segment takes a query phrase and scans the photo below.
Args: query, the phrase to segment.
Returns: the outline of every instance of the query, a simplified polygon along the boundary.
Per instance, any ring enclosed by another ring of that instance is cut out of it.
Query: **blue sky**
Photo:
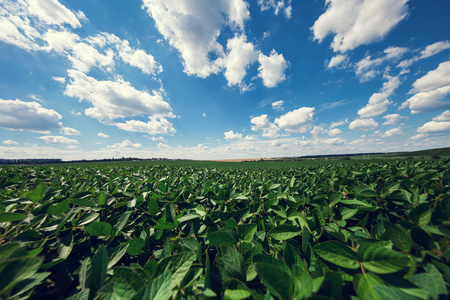
[[[203,159],[250,158],[412,150],[450,146],[450,1],[444,0],[332,0],[302,1],[280,0],[145,0],[141,1],[55,0],[0,0],[0,158],[34,158],[92,159],[128,156]]]

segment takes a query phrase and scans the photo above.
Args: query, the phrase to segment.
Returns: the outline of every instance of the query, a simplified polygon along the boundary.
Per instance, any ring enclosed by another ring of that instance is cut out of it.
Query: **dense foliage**
[[[44,166],[14,166],[0,167],[0,298],[93,299],[194,299],[202,298],[245,299],[303,299],[438,299],[447,297],[450,279],[448,239],[450,232],[450,163],[442,161],[400,161],[351,165],[338,164],[275,170],[232,170],[195,167],[143,166],[110,167]]]

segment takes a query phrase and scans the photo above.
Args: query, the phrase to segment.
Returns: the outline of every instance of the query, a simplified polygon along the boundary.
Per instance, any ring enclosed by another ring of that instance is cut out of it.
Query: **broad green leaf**
[[[33,190],[29,191],[24,194],[25,198],[32,201],[32,202],[36,203],[41,200],[44,199],[45,196],[47,191],[47,186],[45,185],[46,184],[42,182]]]
[[[106,236],[110,235],[111,231],[112,231],[112,227],[109,223],[105,222],[94,222],[92,223],[91,223],[85,227],[86,231],[91,235],[96,236]]]
[[[110,241],[112,241],[116,236],[121,234],[121,232],[126,225],[132,213],[132,211],[127,211],[119,216],[115,221],[113,224],[112,232],[110,237]]]
[[[164,300],[169,299],[171,294],[171,290],[170,285],[171,287],[172,274],[170,271],[166,271],[154,279],[143,288],[136,296],[131,299],[136,300]]]
[[[70,297],[66,299],[68,300],[88,300],[89,298],[89,289],[85,289],[73,295]]]
[[[289,224],[285,224],[274,227],[268,233],[271,237],[277,240],[287,240],[292,238],[301,234],[301,232],[300,228],[294,226]]]
[[[58,249],[59,257],[63,259],[67,259],[67,258],[70,254],[73,248],[73,236],[71,232],[60,239],[60,244],[59,242]]]
[[[339,299],[341,298],[342,290],[342,276],[337,272],[331,271],[326,272],[326,273],[323,281],[318,292],[318,294],[333,298],[334,299]]]
[[[128,242],[128,247],[126,251],[129,255],[135,256],[141,254],[145,246],[145,241],[141,238],[137,238],[139,239],[135,239]]]
[[[113,294],[116,299],[132,299],[142,288],[144,283],[142,279],[137,272],[130,268],[124,267],[114,267],[113,282],[113,291],[112,289]],[[101,291],[98,293],[101,294]]]
[[[21,295],[25,296],[25,294],[23,294],[36,286],[41,284],[43,280],[44,280],[52,273],[48,272],[43,272],[41,273],[36,273],[28,276],[19,282],[14,287],[11,291],[10,296],[12,298],[16,298]]]
[[[411,295],[410,295],[398,289],[392,287],[381,285],[377,285],[373,287],[373,288],[375,292],[379,297],[379,298],[384,300],[385,299],[406,300],[417,300],[422,299],[415,296]]]
[[[42,260],[38,258],[11,258],[13,259],[4,260],[0,262],[0,297],[4,297],[7,293],[10,290],[23,279],[32,275],[37,271],[39,267],[42,262]]]
[[[242,282],[246,282],[246,271],[243,257],[237,250],[230,246],[222,245],[220,248],[222,253],[222,257],[224,266],[224,270],[229,277],[236,279]]]
[[[252,242],[254,234],[256,233],[257,229],[257,225],[253,223],[249,224],[239,225],[237,228],[237,232],[241,240],[245,241],[246,242]]]
[[[408,264],[409,260],[407,256],[403,254],[387,248],[383,247],[376,243],[373,244],[369,243],[365,243],[359,247],[358,251],[358,255],[360,260],[365,268],[370,271],[375,273],[382,274],[386,274],[396,272],[401,270],[405,268]]]
[[[180,284],[189,270],[192,264],[196,258],[195,254],[191,252],[184,252],[162,259],[159,263],[154,276],[159,276],[165,272],[169,272],[172,274],[171,277],[170,290],[172,290],[176,287],[179,287]]]
[[[126,252],[129,245],[130,244],[126,243],[115,247],[113,248],[108,249],[108,258],[109,256],[107,268],[108,269],[112,268],[115,264],[117,264],[124,255]]]
[[[23,220],[27,218],[27,215],[22,214],[18,213],[0,213],[0,223],[6,222],[10,222]]]
[[[251,296],[251,290],[241,282],[235,279],[231,279],[233,280],[227,282],[227,286],[225,290],[224,294],[227,299],[234,300],[238,300],[245,299]]]
[[[98,198],[97,205],[98,206],[106,205],[107,204],[106,200],[106,196],[105,192],[102,191]]]
[[[47,211],[48,214],[51,215],[57,215],[66,213],[69,209],[70,204],[70,200],[68,199],[65,200],[55,205],[49,207]]]
[[[87,285],[90,290],[90,298],[92,298],[103,285],[104,281],[105,282],[108,263],[108,254],[106,248],[102,245],[96,253],[92,259],[90,267],[90,271],[87,275]]]
[[[388,222],[383,222],[383,225],[386,231],[387,235],[388,238],[392,241],[395,246],[404,252],[408,252],[410,251],[413,244],[411,237],[402,229],[399,227]]]
[[[433,283],[433,284],[438,295],[446,295],[448,291],[447,290],[445,282],[443,277],[435,266],[431,264],[427,264],[424,268],[427,272],[432,277]]]
[[[210,242],[215,246],[219,247],[222,245],[230,245],[232,246],[236,244],[239,240],[237,235],[234,229],[226,228],[227,229],[223,229],[213,232],[211,232],[207,233],[207,237]]]
[[[294,293],[293,295],[294,299],[301,299],[309,297],[312,293],[313,281],[308,271],[304,270],[297,265],[294,264],[292,267],[292,276],[294,287]]]
[[[410,219],[417,225],[420,226],[424,226],[428,225],[431,219],[432,213],[431,209],[429,207],[428,203],[423,203],[413,209],[409,214]]]
[[[272,264],[260,262],[261,263],[255,263],[255,269],[260,279],[270,292],[279,298],[284,300],[288,300],[292,298],[293,288],[293,282],[291,274],[286,272],[282,269]]]
[[[333,241],[329,241],[317,244],[313,247],[315,253],[323,259],[341,267],[352,269],[356,269],[359,268],[358,257],[356,253],[352,249],[345,245],[339,242]]]
[[[374,286],[380,285],[384,285],[383,281],[376,275],[372,273],[359,273],[354,276],[353,282],[353,286],[356,293],[358,297],[362,300],[384,300],[374,291]]]

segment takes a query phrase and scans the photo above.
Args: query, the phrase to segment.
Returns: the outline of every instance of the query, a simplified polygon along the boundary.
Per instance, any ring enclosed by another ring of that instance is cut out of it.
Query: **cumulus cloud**
[[[398,114],[391,114],[383,116],[384,120],[385,119],[387,120],[382,124],[385,125],[402,125],[402,120],[407,117],[405,117]]]
[[[432,121],[436,121],[440,122],[445,121],[450,121],[450,110],[446,110],[448,111],[445,111],[436,117],[432,119],[434,120]]]
[[[286,18],[290,19],[292,15],[292,11],[291,0],[258,0],[258,5],[260,6],[260,10],[262,11],[266,11],[270,9],[274,10],[275,15],[279,15],[281,13],[280,12],[284,14]]]
[[[76,129],[67,127],[63,127],[61,131],[65,135],[74,136],[72,135],[78,136],[82,134],[77,130]]]
[[[387,62],[397,61],[401,56],[409,50],[403,47],[389,47],[383,51],[383,56],[373,59],[371,55],[367,55],[362,59],[356,63],[355,73],[359,78],[361,82],[365,82],[379,74],[381,72],[376,68]]]
[[[19,145],[19,143],[13,140],[5,140],[4,139],[3,144],[10,146],[15,146]]]
[[[233,132],[233,130],[231,130],[229,131],[224,133],[225,139],[226,140],[228,141],[233,140],[239,140],[243,138],[243,135],[241,133]]]
[[[150,117],[150,122],[144,122],[137,120],[129,120],[124,123],[119,123],[113,124],[121,129],[126,131],[137,132],[141,132],[153,135],[173,133],[177,133],[173,126],[168,120],[163,118],[159,119],[154,117]]]
[[[124,140],[122,142],[107,146],[107,148],[115,149],[119,150],[136,149],[142,148],[142,145],[138,143],[133,143],[128,139]]]
[[[40,19],[48,24],[58,25],[62,25],[66,23],[70,25],[75,28],[81,26],[81,25],[75,14],[57,1],[58,0],[28,0],[28,9],[31,15],[37,16]]]
[[[397,67],[403,68],[407,68],[413,64],[414,63],[422,59],[430,57],[450,48],[450,41],[440,41],[429,45],[425,47],[425,49],[420,52],[420,55],[418,55],[410,59],[404,60],[399,63]]]
[[[342,134],[342,130],[337,128],[332,128],[334,129],[330,129],[328,132],[328,135],[331,136],[336,136]]]
[[[175,1],[159,0],[143,0],[143,6],[155,22],[156,28],[164,37],[166,41],[180,52],[186,74],[195,75],[204,78],[213,73],[218,73],[220,68],[216,61],[211,59],[211,54],[217,57],[222,57],[224,53],[222,45],[216,40],[224,26],[228,26],[232,29],[243,30],[244,26],[244,22],[250,18],[250,14],[248,10],[248,4],[242,0],[220,0],[211,2],[207,0],[195,1],[179,0]]]
[[[128,82],[120,78],[113,81],[100,81],[81,72],[76,70],[69,70],[68,73],[71,79],[66,88],[64,94],[68,96],[78,98],[81,100],[87,100],[93,106],[85,110],[85,114],[91,117],[110,124],[116,119],[136,116],[145,114],[160,118],[167,117],[174,117],[171,111],[171,107],[163,98],[163,94],[159,91],[155,91],[150,92],[137,90]]]
[[[65,82],[65,77],[59,77],[53,76],[52,79],[53,80],[58,82],[62,84],[66,83]]]
[[[400,109],[408,107],[410,108],[412,114],[420,113],[421,112],[440,109],[450,107],[450,101],[443,100],[450,92],[450,60],[442,63],[434,70],[430,71],[425,75],[414,82],[411,93],[417,93],[400,105]]]
[[[228,86],[231,86],[241,84],[246,74],[246,70],[251,64],[255,62],[258,58],[259,51],[255,49],[254,44],[247,42],[247,39],[245,35],[240,35],[228,40],[227,44],[227,48],[228,52],[226,56],[221,63],[225,68],[225,72],[224,74],[228,82]]]
[[[352,130],[360,130],[367,131],[372,130],[378,127],[378,123],[373,119],[371,118],[367,118],[369,119],[357,119],[353,121],[349,124],[349,128]]]
[[[280,130],[275,124],[270,122],[266,114],[256,117],[254,117],[249,121],[254,125],[251,127],[252,131],[262,131],[262,135],[263,137],[274,138],[280,136]]]
[[[335,52],[345,52],[353,49],[361,45],[370,43],[378,40],[382,40],[396,25],[408,15],[408,8],[407,4],[408,0],[380,0],[376,1],[366,0],[326,0],[326,11],[315,22],[312,28],[314,39],[321,42],[330,34],[334,36],[331,46]]]
[[[333,56],[329,62],[327,67],[328,69],[337,68],[347,65],[349,59],[347,55],[345,54],[340,54]]]
[[[42,137],[37,137],[42,140],[47,144],[59,145],[62,146],[73,147],[77,145],[78,145],[78,141],[73,139],[68,138],[63,136],[40,136]]]
[[[273,49],[269,57],[261,53],[259,55],[258,60],[260,64],[258,68],[259,73],[258,76],[262,78],[264,86],[271,88],[275,87],[281,82],[285,80],[285,71],[288,66],[288,62],[284,58],[282,54],[279,54]]]
[[[168,145],[163,143],[158,143],[157,147],[159,148],[157,149],[167,149],[172,148]]]
[[[97,136],[104,138],[106,138],[110,137],[110,136],[101,132],[99,132]]]
[[[283,106],[285,102],[283,100],[279,100],[279,101],[272,102],[271,104],[273,109],[278,111],[283,110],[284,110]]]
[[[399,128],[393,128],[387,131],[383,134],[382,133],[382,137],[387,137],[398,136],[403,135],[403,133],[401,129]]]
[[[309,128],[313,121],[314,113],[314,107],[303,107],[296,110],[287,113],[275,119],[275,123],[277,124],[279,128],[283,129],[289,132],[294,132],[301,133],[306,132]]]
[[[417,129],[417,130],[421,135],[434,134],[450,133],[450,110],[446,110],[448,111],[445,111],[439,115],[432,119],[432,121],[426,123],[422,126]]]
[[[62,117],[59,113],[52,109],[47,109],[41,106],[41,104],[36,102],[25,102],[18,99],[14,100],[6,100],[0,99],[0,127],[12,130],[28,130],[38,132],[48,132],[52,130],[61,128],[60,120]]]
[[[358,115],[362,118],[368,118],[372,117],[377,116],[385,112],[392,103],[389,98],[399,86],[401,84],[400,75],[394,76],[384,75],[388,80],[384,83],[382,88],[379,93],[375,93],[371,96],[367,105],[358,111]]]
[[[143,73],[148,74],[156,74],[162,72],[162,66],[156,61],[152,55],[145,52],[144,50],[131,48],[127,40],[119,41],[119,39],[116,43],[116,45],[119,55],[122,59],[125,62],[132,66],[139,68]],[[110,38],[107,39],[110,40]]]

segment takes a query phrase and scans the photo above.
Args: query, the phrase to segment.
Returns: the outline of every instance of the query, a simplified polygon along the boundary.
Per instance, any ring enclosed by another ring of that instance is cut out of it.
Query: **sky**
[[[450,0],[317,0],[313,1],[281,0],[102,0],[0,0],[0,158],[60,158],[64,160],[130,157],[153,158],[208,159],[259,158],[370,152],[409,151],[450,146]]]

